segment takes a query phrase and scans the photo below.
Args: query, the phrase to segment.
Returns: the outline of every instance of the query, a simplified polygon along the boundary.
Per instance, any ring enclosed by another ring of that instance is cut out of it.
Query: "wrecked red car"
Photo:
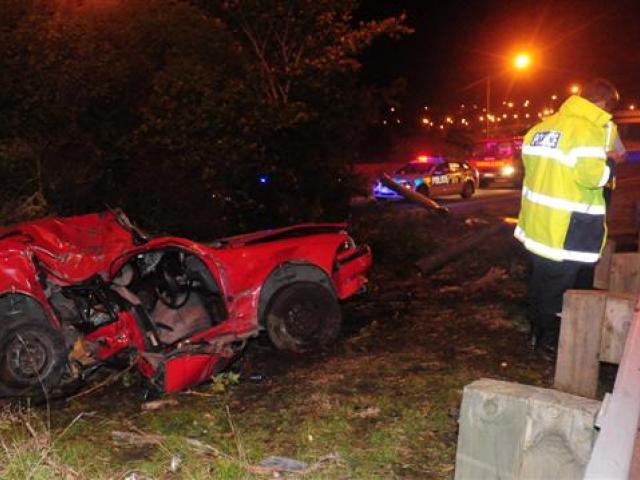
[[[32,395],[81,378],[98,367],[116,360],[133,363],[149,384],[160,392],[174,392],[204,381],[226,367],[243,349],[248,340],[265,328],[275,347],[299,352],[335,341],[342,320],[338,302],[364,289],[365,273],[373,261],[368,246],[357,247],[345,231],[345,224],[306,224],[227,238],[206,244],[175,237],[150,238],[131,223],[121,210],[66,218],[47,218],[0,229],[0,396]]]

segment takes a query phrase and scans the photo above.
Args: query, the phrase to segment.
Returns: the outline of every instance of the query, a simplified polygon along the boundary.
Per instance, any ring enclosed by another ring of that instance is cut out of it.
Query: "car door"
[[[463,172],[463,168],[459,162],[448,162],[449,172],[449,194],[460,194],[462,190],[463,186]]]
[[[445,195],[449,194],[450,188],[450,175],[449,167],[447,162],[441,164],[436,166],[434,170],[432,175],[431,190],[431,195],[434,196]]]

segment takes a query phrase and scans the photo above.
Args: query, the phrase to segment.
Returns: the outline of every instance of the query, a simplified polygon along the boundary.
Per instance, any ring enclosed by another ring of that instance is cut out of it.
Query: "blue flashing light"
[[[267,175],[261,175],[260,174],[259,179],[260,184],[264,184],[263,185],[268,183],[268,179],[269,180]]]

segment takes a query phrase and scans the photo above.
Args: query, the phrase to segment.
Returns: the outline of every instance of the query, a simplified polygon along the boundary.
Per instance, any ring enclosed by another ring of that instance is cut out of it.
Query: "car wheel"
[[[270,302],[266,312],[266,323],[268,335],[272,342],[278,349],[299,352],[310,350],[330,344],[337,338],[341,323],[341,312],[336,298],[330,290],[320,284],[312,282],[297,282],[284,287],[276,293]]]
[[[461,197],[465,199],[469,198],[474,194],[475,190],[474,184],[470,181],[467,181],[464,185],[461,193]]]
[[[431,196],[430,195],[430,191],[429,187],[425,184],[421,184],[417,189],[416,191],[421,194],[427,197]]]
[[[8,322],[0,328],[0,395],[13,396],[28,396],[41,394],[56,386],[62,377],[66,363],[66,348],[61,334],[49,326],[37,321],[25,319],[19,319]]]

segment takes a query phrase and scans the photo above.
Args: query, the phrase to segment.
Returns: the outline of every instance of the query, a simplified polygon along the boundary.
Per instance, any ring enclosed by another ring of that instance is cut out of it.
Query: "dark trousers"
[[[579,271],[585,267],[584,263],[568,261],[558,262],[547,259],[531,253],[531,273],[528,286],[529,320],[538,345],[548,345],[556,347],[559,333],[560,319],[558,314],[562,311],[563,295],[566,290],[576,287]]]

